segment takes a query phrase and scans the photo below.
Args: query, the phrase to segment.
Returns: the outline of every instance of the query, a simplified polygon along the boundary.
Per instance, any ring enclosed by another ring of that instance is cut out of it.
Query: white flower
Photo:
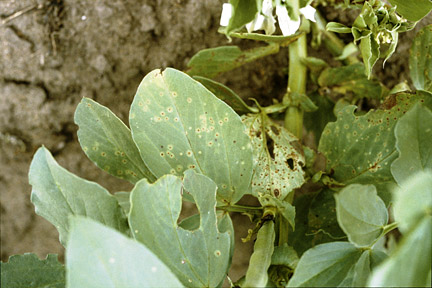
[[[256,16],[254,20],[245,25],[249,33],[259,30],[265,30],[266,34],[273,34],[275,31],[275,25],[276,21],[273,15],[273,10],[274,8],[272,0],[263,0],[261,11]],[[300,20],[291,20],[288,13],[287,7],[283,4],[284,0],[276,1],[276,14],[278,18],[279,26],[284,36],[288,36],[296,33],[300,26]],[[223,8],[220,23],[221,26],[226,26],[229,24],[229,20],[232,16],[232,8],[231,4],[227,3],[223,5]],[[304,15],[306,19],[315,22],[315,14],[316,10],[311,6],[309,5],[300,9],[300,13]]]

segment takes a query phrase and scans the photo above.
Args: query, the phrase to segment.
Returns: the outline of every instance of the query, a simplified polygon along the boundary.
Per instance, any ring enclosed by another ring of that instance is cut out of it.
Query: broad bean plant
[[[220,32],[231,38],[256,40],[255,48],[245,49],[232,45],[202,50],[192,57],[184,73],[175,69],[155,70],[145,76],[138,88],[130,108],[129,127],[107,108],[88,98],[81,99],[75,114],[79,142],[86,155],[103,171],[134,184],[132,191],[115,192],[76,176],[61,167],[45,146],[36,151],[30,168],[31,199],[37,213],[52,223],[58,229],[60,241],[65,248],[65,264],[60,263],[55,254],[41,260],[34,254],[15,255],[1,265],[1,287],[260,287],[361,287],[428,286],[431,282],[432,214],[432,24],[422,28],[414,38],[409,55],[394,55],[400,33],[410,30],[432,10],[432,2],[428,0],[340,0],[231,0],[223,6]],[[264,107],[255,99],[247,103],[228,87],[214,80],[218,75],[266,56],[277,54],[282,49],[289,50],[288,87],[282,99]],[[227,277],[235,248],[232,212],[248,215],[254,226],[243,241],[255,241],[247,272],[241,280]],[[375,76],[373,68],[380,58],[409,57],[410,81],[389,88]],[[318,11],[323,5],[358,11],[352,24],[328,23]],[[196,206],[198,213],[179,221],[184,201]],[[326,49],[335,58],[323,59],[308,56],[308,49]],[[247,206],[238,203],[247,194],[257,198],[259,205]],[[340,41],[339,33],[352,33],[352,44]]]

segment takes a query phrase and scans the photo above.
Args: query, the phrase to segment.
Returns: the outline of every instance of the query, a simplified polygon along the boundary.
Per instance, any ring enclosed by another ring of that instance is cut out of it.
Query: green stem
[[[231,206],[221,206],[217,207],[217,209],[222,210],[229,212],[247,213],[252,214],[261,214],[263,209],[263,207],[246,206],[238,205],[233,205]]]
[[[398,223],[396,222],[394,222],[390,224],[385,226],[384,227],[382,235],[385,235],[391,231],[397,228],[398,227]]]

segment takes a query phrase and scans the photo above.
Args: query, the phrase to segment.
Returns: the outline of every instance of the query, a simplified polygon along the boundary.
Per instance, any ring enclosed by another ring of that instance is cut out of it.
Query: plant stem
[[[384,227],[382,235],[384,235],[397,228],[398,227],[398,223],[396,222],[394,222],[390,224],[385,226]]]
[[[252,214],[261,214],[263,209],[263,207],[246,206],[238,205],[233,205],[231,206],[221,206],[217,207],[217,209],[222,210],[229,212],[247,213]]]

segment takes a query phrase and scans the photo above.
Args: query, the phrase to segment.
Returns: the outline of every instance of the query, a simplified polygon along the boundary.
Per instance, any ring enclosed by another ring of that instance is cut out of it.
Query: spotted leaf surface
[[[300,150],[297,138],[282,127],[274,123],[266,116],[262,114],[248,115],[243,117],[243,121],[247,128],[248,134],[251,139],[254,152],[254,172],[252,182],[252,194],[257,197],[259,193],[266,194],[270,194],[278,198],[283,199],[294,189],[300,187],[304,182],[304,172],[302,167],[305,162],[304,157]]]
[[[29,181],[32,186],[31,200],[35,207],[36,213],[51,222],[59,231],[61,243],[66,246],[69,230],[69,225],[68,218],[73,215],[80,215],[85,216],[125,233],[128,229],[127,222],[122,210],[116,199],[104,188],[97,183],[85,180],[69,172],[58,164],[46,148],[40,147],[36,153],[30,166]]]
[[[129,181],[135,183],[142,178],[146,178],[152,182],[156,179],[141,159],[138,149],[132,139],[131,133],[128,127],[113,113],[107,108],[88,98],[83,98],[76,110],[75,115],[75,122],[79,127],[78,136],[82,149],[91,160],[99,167],[112,175]]]
[[[102,287],[106,288],[123,287],[182,287],[181,283],[164,263],[145,246],[121,234],[114,230],[83,217],[73,217],[71,220],[72,229],[70,234],[69,245],[66,250],[67,288],[78,287]]]
[[[425,93],[419,92],[415,94],[402,93],[390,95],[383,105],[383,109],[373,110],[362,116],[354,115],[355,106],[347,106],[339,111],[337,121],[327,125],[321,137],[318,150],[327,158],[327,171],[336,181],[347,184],[353,183],[368,184],[374,184],[377,188],[379,196],[388,204],[390,197],[388,184],[393,183],[393,177],[390,171],[390,165],[398,156],[395,145],[394,127],[396,123],[415,103],[420,102],[430,105],[432,99]]]
[[[414,85],[417,89],[421,89],[426,90],[432,92],[432,28],[432,24],[425,27],[417,33],[412,45],[410,52],[409,66],[410,68],[410,75]]]
[[[183,184],[179,177],[171,175],[166,175],[153,184],[149,184],[146,180],[139,181],[131,193],[131,209],[129,221],[133,236],[139,241],[143,243],[167,265],[184,285],[190,287],[216,287],[222,282],[227,272],[230,259],[230,233],[219,233],[216,214],[216,184],[204,175],[197,174],[189,169],[185,174]],[[192,231],[179,227],[177,223],[182,208],[182,191],[191,195],[194,199],[200,214],[200,227]]]
[[[223,203],[234,203],[240,199],[244,193],[248,191],[252,172],[252,150],[250,140],[245,132],[245,128],[239,116],[226,104],[217,98],[198,82],[181,72],[173,69],[167,69],[162,72],[158,70],[149,73],[143,80],[139,87],[130,111],[130,122],[133,138],[139,149],[142,158],[149,167],[154,175],[158,178],[166,174],[182,175],[186,169],[194,169],[212,179],[218,185],[218,202]]]

